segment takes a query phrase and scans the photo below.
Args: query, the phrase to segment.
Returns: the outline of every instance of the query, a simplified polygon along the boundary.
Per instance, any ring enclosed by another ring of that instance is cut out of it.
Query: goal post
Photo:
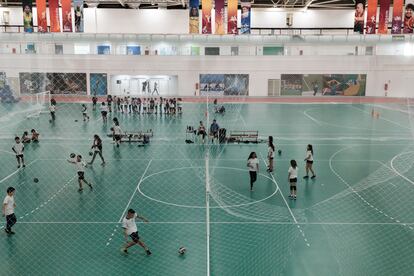
[[[51,95],[50,91],[46,91],[44,92],[40,92],[35,94],[31,96],[30,101],[30,112],[27,117],[29,118],[33,117],[37,117],[41,114],[48,113],[49,108],[51,104]]]

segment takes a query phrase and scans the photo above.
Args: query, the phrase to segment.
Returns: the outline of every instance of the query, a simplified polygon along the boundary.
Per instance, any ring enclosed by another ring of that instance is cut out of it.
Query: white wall
[[[9,77],[18,77],[18,72],[78,72],[97,73],[102,72],[111,75],[178,75],[178,93],[183,96],[194,95],[195,85],[199,80],[199,74],[206,73],[237,73],[250,75],[249,92],[251,96],[267,96],[267,79],[280,79],[281,74],[329,74],[352,73],[367,74],[367,96],[384,96],[383,86],[385,82],[390,82],[390,96],[403,97],[413,97],[412,89],[414,81],[414,56],[318,56],[237,56],[233,57],[223,56],[200,57],[182,56],[82,56],[77,55],[69,56],[31,55],[0,55],[0,71],[5,71]]]
[[[160,34],[186,34],[189,30],[189,25],[188,10],[134,9],[106,9],[88,8],[84,10],[85,22],[85,32],[90,33],[137,33]],[[330,27],[353,27],[353,22],[354,10],[307,10],[306,12],[298,11],[293,13],[293,27],[300,28],[309,28],[313,27],[317,28]],[[252,9],[252,27],[275,28],[286,28],[286,15],[287,11],[280,9]],[[2,11],[6,10],[10,11],[10,25],[23,25],[22,8],[12,7],[10,8],[0,8],[0,24],[3,24],[2,20]],[[37,25],[37,16],[34,7],[34,24]],[[239,17],[239,26],[240,24],[240,15]],[[212,25],[214,32],[214,23]],[[214,18],[214,11],[212,15]]]

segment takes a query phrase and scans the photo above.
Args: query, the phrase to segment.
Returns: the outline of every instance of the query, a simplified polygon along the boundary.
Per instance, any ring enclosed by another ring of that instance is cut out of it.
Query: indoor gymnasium
[[[414,70],[413,1],[409,0],[296,0],[240,0],[116,0],[36,0],[0,1],[0,191],[2,195],[2,221],[0,225],[0,275],[319,275],[414,275],[414,103],[413,96]]]

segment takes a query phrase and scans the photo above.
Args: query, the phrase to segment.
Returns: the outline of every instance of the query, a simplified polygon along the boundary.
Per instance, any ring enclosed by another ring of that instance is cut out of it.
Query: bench
[[[227,140],[230,142],[241,143],[239,142],[246,143],[258,143],[258,131],[232,131],[231,130],[230,135]]]
[[[140,131],[126,132],[121,135],[121,142],[127,142],[131,143],[132,142],[136,142],[144,144],[148,144],[150,142],[150,138],[153,137],[153,132],[152,130],[149,130],[145,131]],[[113,137],[113,134],[111,133],[107,135],[109,136],[107,137]]]

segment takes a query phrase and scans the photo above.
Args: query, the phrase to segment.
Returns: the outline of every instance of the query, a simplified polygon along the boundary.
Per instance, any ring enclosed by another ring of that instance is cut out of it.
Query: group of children
[[[182,98],[172,98],[168,99],[160,97],[161,98],[147,98],[129,97],[131,96],[124,97],[120,97],[108,95],[106,100],[107,112],[118,112],[128,114],[164,114],[169,115],[182,114]],[[98,100],[95,95],[92,99],[93,107],[94,111],[96,109],[96,105]],[[104,106],[103,102],[102,106]]]
[[[297,196],[298,168],[296,160],[290,160],[290,166],[288,170],[288,181],[290,185],[290,193],[289,198],[296,200]],[[251,152],[248,158],[247,163],[247,167],[249,168],[250,182],[250,191],[253,191],[253,186],[257,179],[257,174],[259,170],[259,161],[255,152]],[[305,168],[306,174],[303,178],[308,180],[310,171],[312,174],[311,179],[315,179],[316,175],[313,169],[313,161],[314,163],[313,154],[313,145],[309,144],[307,146],[305,159],[304,160],[306,163]],[[271,173],[273,170],[275,151],[275,147],[273,143],[273,137],[269,135],[268,146],[268,152],[267,156],[268,160],[268,166],[267,172]]]

